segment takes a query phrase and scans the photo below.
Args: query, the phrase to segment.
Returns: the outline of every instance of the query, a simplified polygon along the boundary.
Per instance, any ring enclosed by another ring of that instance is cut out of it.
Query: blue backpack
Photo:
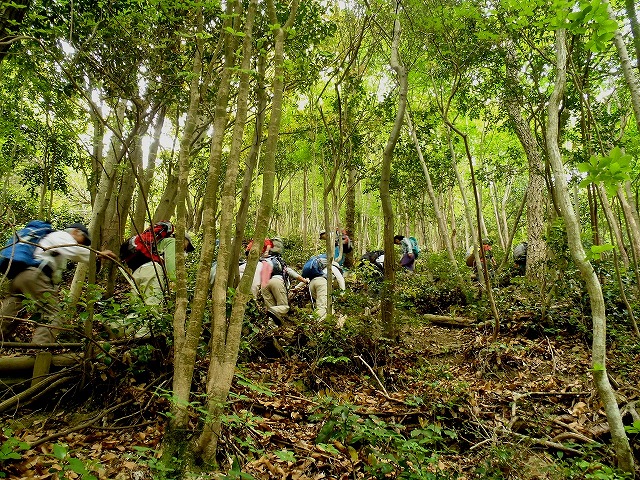
[[[319,255],[310,258],[304,265],[302,271],[302,276],[311,280],[311,279],[324,276],[324,270],[326,266],[326,258]]]
[[[9,279],[13,279],[20,273],[29,267],[38,267],[41,262],[34,257],[35,247],[43,237],[54,231],[50,223],[38,220],[30,221],[24,228],[19,230],[6,242],[5,247],[0,250],[0,275],[5,274]]]
[[[410,240],[414,256],[417,259],[421,251],[418,245],[417,239],[414,237],[413,236],[409,237],[409,241]]]

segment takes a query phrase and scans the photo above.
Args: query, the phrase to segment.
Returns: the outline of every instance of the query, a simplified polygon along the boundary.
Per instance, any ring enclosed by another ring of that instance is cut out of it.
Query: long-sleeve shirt
[[[402,251],[402,255],[409,254],[413,255],[413,249],[410,238],[405,236],[402,240],[400,244]]]
[[[51,268],[53,281],[58,282],[61,276],[62,271],[66,269],[68,261],[89,263],[90,250],[78,244],[74,237],[70,233],[61,230],[50,233],[42,238],[34,250],[34,258],[41,261],[42,267],[47,266]]]
[[[338,284],[338,286],[341,290],[345,290],[346,287],[344,278],[340,270],[336,265],[332,265],[332,273],[333,277]],[[326,267],[323,271],[325,278],[327,275],[327,269]]]

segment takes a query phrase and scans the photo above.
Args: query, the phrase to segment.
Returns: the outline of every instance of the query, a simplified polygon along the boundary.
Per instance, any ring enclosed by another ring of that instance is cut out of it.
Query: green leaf
[[[57,443],[53,445],[53,453],[54,457],[60,460],[62,460],[67,456],[68,452],[68,448],[66,445]]]
[[[602,245],[595,245],[591,246],[591,251],[594,253],[602,253],[608,251],[614,250],[614,246],[611,244],[604,244]]]
[[[80,460],[76,458],[69,458],[69,465],[73,472],[83,475],[87,475],[90,473],[87,469],[84,463]]]
[[[595,363],[594,363],[592,367],[592,371],[596,372],[597,371],[605,371],[605,367],[603,364]]]
[[[292,452],[288,450],[279,450],[274,452],[275,455],[283,461],[295,463],[296,462],[296,458],[293,452]]]
[[[577,166],[578,171],[585,173],[590,172],[591,168],[591,164],[586,162],[580,162],[582,163],[578,163]]]

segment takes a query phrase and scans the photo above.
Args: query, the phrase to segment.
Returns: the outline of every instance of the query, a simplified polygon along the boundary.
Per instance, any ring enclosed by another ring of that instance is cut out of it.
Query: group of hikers
[[[19,315],[25,311],[25,299],[33,300],[36,307],[37,326],[32,338],[32,343],[54,343],[59,333],[63,329],[64,317],[60,312],[57,289],[69,261],[89,263],[91,239],[88,228],[84,224],[74,223],[61,230],[56,230],[47,222],[35,220],[16,232],[0,251],[0,276],[9,279],[8,296],[2,300],[0,308],[0,341],[7,341],[12,338],[20,321]],[[284,244],[280,237],[265,239],[253,280],[251,290],[255,298],[262,297],[268,316],[280,324],[289,311],[288,292],[292,282],[308,287],[314,310],[318,319],[323,319],[327,316],[328,264],[326,253],[318,253],[307,260],[300,274],[288,265],[283,258]],[[170,283],[176,280],[176,243],[174,226],[169,222],[157,222],[142,232],[132,236],[123,243],[118,254],[110,250],[95,251],[98,260],[115,260],[128,267],[129,272],[123,271],[131,286],[150,308],[154,308],[161,304]],[[331,274],[334,285],[342,292],[346,288],[343,272],[345,256],[354,249],[347,233],[336,229]],[[401,265],[408,271],[413,272],[418,249],[414,238],[397,235],[393,241],[402,247]],[[186,232],[183,248],[186,253],[194,250],[191,236]],[[244,273],[246,262],[243,258],[239,265],[240,275]],[[319,240],[327,240],[327,232],[323,230],[319,232]],[[209,279],[215,279],[215,261]],[[250,243],[245,253],[249,253]]]
[[[62,230],[55,230],[48,222],[32,221],[14,234],[0,251],[0,277],[5,275],[9,282],[8,295],[0,305],[0,342],[11,338],[19,322],[18,316],[25,308],[23,301],[28,297],[36,303],[38,323],[32,338],[33,343],[53,343],[62,327],[63,321],[56,296],[56,289],[68,262],[89,262],[91,240],[88,228],[80,223],[74,223]],[[279,325],[290,310],[288,294],[293,282],[297,282],[296,287],[308,287],[315,314],[320,321],[327,316],[328,276],[333,279],[333,284],[343,293],[346,288],[343,269],[346,255],[352,251],[353,246],[347,233],[337,229],[332,233],[334,240],[334,252],[329,276],[327,253],[318,253],[308,259],[299,273],[288,265],[283,258],[284,244],[280,237],[265,238],[250,290],[255,299],[262,298],[268,316]],[[131,271],[124,273],[132,287],[149,307],[156,308],[162,303],[170,283],[176,280],[176,243],[174,226],[169,222],[158,222],[138,234],[134,235],[122,244],[118,256],[110,250],[96,251],[97,260],[118,260]],[[409,273],[414,272],[416,260],[420,252],[417,241],[414,237],[396,235],[393,242],[401,248],[400,266]],[[363,254],[361,260],[372,264],[381,274],[384,270],[384,251],[379,250]],[[517,246],[514,255],[516,265],[523,269],[526,262],[526,242]],[[484,254],[480,259],[494,262],[489,241],[483,243]],[[194,250],[191,236],[186,232],[183,248],[186,253]],[[238,261],[240,276],[245,272],[246,259]],[[474,253],[467,258],[467,264],[476,270]],[[210,276],[211,284],[215,278],[216,266],[214,261]],[[327,232],[323,230],[319,232],[319,240],[327,240]],[[251,247],[250,242],[245,251],[246,258]]]

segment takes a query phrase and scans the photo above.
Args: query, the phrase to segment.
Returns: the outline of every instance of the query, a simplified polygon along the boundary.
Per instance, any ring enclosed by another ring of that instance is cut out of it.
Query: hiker
[[[283,243],[280,238],[276,237],[271,239],[273,245],[266,256],[258,263],[261,271],[254,276],[254,286],[258,276],[260,283],[260,288],[265,305],[267,309],[267,314],[278,323],[282,323],[284,316],[289,312],[289,306],[287,290],[289,289],[291,279],[298,280],[309,284],[309,281],[287,265],[282,258],[283,248]]]
[[[369,262],[377,269],[375,270],[381,273],[384,273],[384,250],[374,250],[376,251],[366,252],[361,258],[361,262]]]
[[[159,222],[140,234],[133,237],[121,245],[120,257],[129,267],[132,271],[131,275],[137,289],[146,305],[160,305],[168,286],[167,280],[171,282],[176,282],[175,246],[174,227],[170,222]],[[192,252],[194,248],[190,234],[186,232],[183,248],[186,253]]]
[[[326,254],[322,254],[311,257],[305,264],[302,271],[303,277],[309,279],[309,290],[313,302],[315,299],[315,311],[319,319],[322,320],[326,319],[328,282],[327,273],[327,261]],[[332,265],[332,279],[343,292],[345,289],[345,281],[340,267],[338,263],[334,261]]]
[[[268,256],[271,249],[274,245],[272,239],[268,238],[266,238],[263,243],[263,247],[261,253],[261,257],[265,257]],[[245,256],[248,256],[252,247],[253,243],[252,239],[247,245],[245,249]]]
[[[340,231],[337,228],[335,232],[334,247],[334,260],[342,267],[344,263],[345,259],[345,255],[353,250],[353,246],[349,237],[344,230]],[[327,238],[327,234],[326,230],[321,230],[319,233],[319,239],[325,241]],[[340,238],[342,242],[342,253],[341,251]]]
[[[58,306],[57,289],[68,261],[89,263],[90,249],[91,239],[87,227],[80,223],[72,223],[63,230],[54,230],[48,222],[35,221],[29,223],[25,228],[18,231],[0,252],[0,272],[5,273],[10,281],[9,291],[10,295],[3,300],[0,309],[1,340],[5,341],[10,338],[17,326],[16,316],[23,311],[23,299],[29,298],[34,300],[40,315],[40,322],[58,328],[51,328],[41,325],[36,328],[32,338],[32,343],[54,343],[63,322]],[[98,258],[113,259],[117,258],[110,249],[97,252]]]
[[[412,237],[406,237],[402,235],[394,235],[394,244],[401,246],[401,250],[402,254],[401,258],[400,265],[404,268],[409,272],[414,272],[415,266],[415,261],[417,257],[417,253],[419,250],[417,247],[417,241]]]
[[[527,250],[528,246],[528,242],[521,242],[514,248],[513,253],[513,257],[515,266],[516,274],[521,276],[526,274],[526,270]]]
[[[168,286],[167,281],[172,282],[176,282],[176,265],[175,261],[176,249],[176,241],[175,237],[169,237],[162,240],[158,243],[157,251],[161,255],[162,261],[151,260],[137,268],[132,274],[133,278],[146,305],[159,305],[163,299],[163,292],[166,291]],[[189,253],[195,250],[189,233],[185,233],[185,238],[183,246],[185,253]]]
[[[484,261],[482,255],[478,251],[481,264],[476,266],[475,255],[474,249],[472,244],[467,251],[466,264],[473,269],[472,280],[476,280],[484,278],[482,261]],[[484,238],[482,241],[482,248],[484,252],[484,258],[487,262],[487,271],[491,277],[493,274],[493,270],[498,266],[493,256],[492,249],[492,243],[490,239]]]

